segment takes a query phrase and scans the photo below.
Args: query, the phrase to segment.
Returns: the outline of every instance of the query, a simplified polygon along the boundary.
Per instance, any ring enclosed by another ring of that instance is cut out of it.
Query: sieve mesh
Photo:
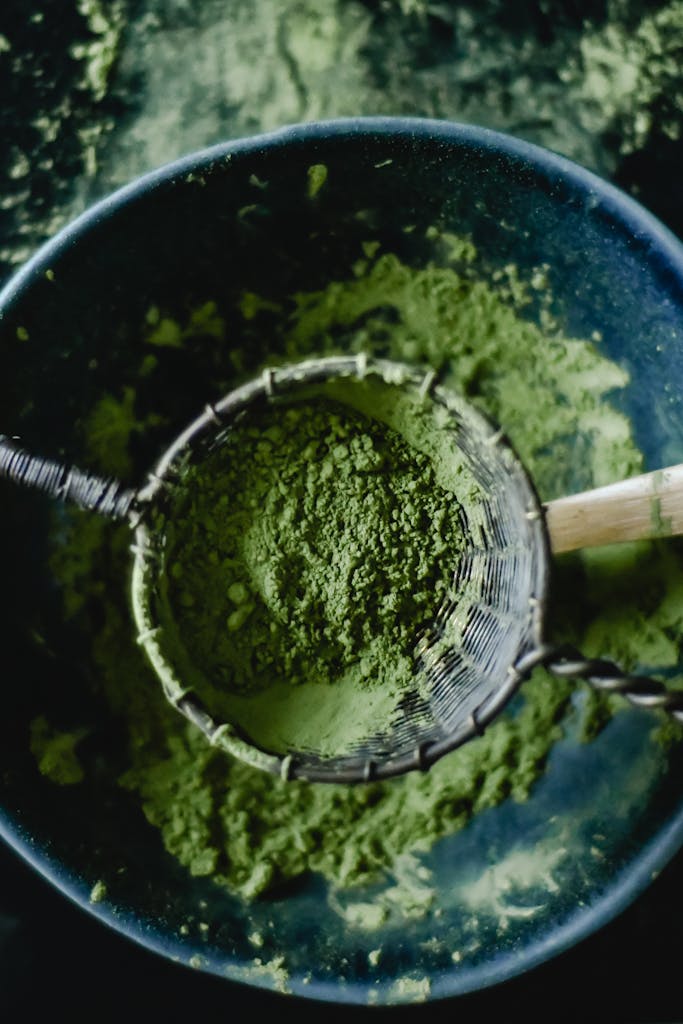
[[[141,643],[155,668],[168,699],[204,729],[213,743],[260,767],[314,780],[350,781],[391,775],[426,765],[483,729],[515,690],[523,675],[517,664],[540,648],[548,555],[539,503],[525,472],[500,432],[464,400],[436,384],[434,376],[399,364],[362,357],[327,358],[270,370],[204,412],[167,451],[139,497],[143,515],[137,526],[133,580],[133,605]],[[167,572],[176,504],[187,465],[219,447],[239,417],[259,404],[296,400],[334,385],[337,399],[344,382],[369,381],[412,400],[417,407],[430,409],[441,450],[463,463],[476,483],[479,497],[460,512],[462,528],[470,543],[465,553],[443,567],[450,584],[431,621],[415,639],[413,685],[400,697],[388,726],[373,728],[373,689],[369,685],[366,707],[357,692],[348,698],[361,703],[353,710],[369,724],[365,737],[332,755],[309,741],[306,749],[268,750],[244,727],[237,712],[228,724],[217,722],[190,688],[198,675],[169,610]]]

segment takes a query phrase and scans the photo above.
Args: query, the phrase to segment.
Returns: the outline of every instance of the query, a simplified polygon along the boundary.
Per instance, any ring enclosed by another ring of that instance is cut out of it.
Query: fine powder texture
[[[214,713],[229,714],[223,695],[270,688],[277,680],[297,687],[309,682],[384,689],[399,695],[411,686],[415,669],[412,653],[421,631],[431,624],[452,580],[462,542],[458,501],[438,484],[430,459],[410,446],[398,432],[339,403],[321,399],[263,411],[235,425],[215,451],[188,469],[172,509],[167,575],[172,618],[193,664],[201,670],[199,692]],[[359,712],[351,701],[349,711],[355,723]]]
[[[506,799],[526,799],[564,725],[578,714],[570,700],[577,687],[537,671],[524,686],[513,713],[502,717],[481,737],[437,763],[429,772],[359,787],[286,783],[220,755],[169,708],[133,640],[125,584],[129,563],[127,530],[114,532],[95,517],[74,516],[71,527],[61,524],[52,567],[63,588],[65,611],[91,638],[92,659],[111,709],[125,721],[130,738],[129,767],[121,782],[139,796],[147,820],[160,829],[165,845],[193,874],[207,876],[249,899],[314,870],[338,888],[383,878],[404,853],[429,849],[439,837],[461,829],[475,814]],[[225,335],[226,357],[248,374],[258,370],[259,339],[264,334],[259,309],[269,317],[269,361],[359,349],[436,368],[505,426],[544,499],[579,488],[608,482],[638,471],[642,463],[626,418],[605,397],[628,384],[625,372],[603,356],[594,342],[564,338],[546,315],[541,329],[518,312],[534,293],[511,272],[490,285],[479,274],[474,252],[460,248],[458,263],[416,269],[366,247],[371,254],[357,272],[319,292],[298,295],[273,332],[273,303],[243,296],[243,349]],[[678,662],[677,636],[683,631],[683,572],[674,551],[654,546],[583,555],[559,565],[559,592],[569,595],[556,611],[555,638],[580,643],[587,652],[615,657],[628,668],[674,668]],[[143,414],[131,428],[130,408],[125,393],[107,397],[108,437],[118,436],[117,452],[125,451],[131,433],[147,429]],[[189,320],[174,333],[189,350],[200,352],[208,335]],[[604,715],[605,703],[583,691],[587,731]],[[153,346],[158,362],[141,353],[145,373],[160,373],[166,348]],[[220,317],[212,317],[211,345],[221,345]],[[641,563],[630,588],[624,565]],[[102,406],[90,417],[102,431]],[[97,462],[106,471],[105,451]]]

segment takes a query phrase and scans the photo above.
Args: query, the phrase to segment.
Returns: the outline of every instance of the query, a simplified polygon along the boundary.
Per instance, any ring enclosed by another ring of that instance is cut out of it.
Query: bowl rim
[[[159,167],[146,172],[94,202],[42,244],[30,258],[14,272],[0,290],[0,309],[12,300],[54,256],[100,222],[155,188],[191,172],[202,172],[218,162],[257,152],[264,154],[285,148],[332,140],[356,140],[363,137],[382,137],[434,143],[478,150],[493,156],[505,156],[533,168],[536,174],[550,182],[561,179],[599,199],[602,209],[625,228],[633,239],[645,244],[650,258],[669,271],[683,289],[683,242],[653,214],[617,186],[570,159],[554,151],[500,131],[461,122],[417,117],[361,116],[291,124],[271,131],[220,142],[184,155]]]
[[[649,263],[664,275],[669,290],[680,292],[683,308],[683,244],[659,219],[616,186],[564,156],[530,142],[484,127],[452,121],[412,117],[371,116],[332,119],[290,125],[268,132],[222,142],[188,154],[145,173],[90,206],[44,243],[9,279],[0,291],[0,319],[64,249],[72,246],[91,229],[159,186],[239,155],[265,154],[292,146],[305,147],[332,140],[353,141],[367,137],[430,143],[444,149],[473,150],[513,160],[532,169],[537,178],[567,184],[576,192],[584,192],[645,251]],[[440,976],[430,999],[442,999],[471,993],[522,974],[562,952],[607,924],[638,897],[683,844],[683,800],[680,807],[641,850],[618,872],[596,901],[575,909],[565,923],[518,952],[508,951],[483,966],[455,967],[446,977]],[[0,807],[0,837],[24,860],[71,901],[125,937],[162,956],[187,962],[193,953],[200,954],[206,950],[163,936],[127,908],[125,914],[106,900],[93,904],[86,881],[74,875],[45,848],[38,847],[4,808]],[[361,993],[325,980],[306,985],[291,978],[291,990],[294,995],[330,1002],[366,1003]],[[205,962],[203,969],[227,979],[277,991],[276,980],[266,974],[244,978],[242,962],[223,955],[220,966]],[[379,1005],[392,1004],[388,983],[377,992]]]

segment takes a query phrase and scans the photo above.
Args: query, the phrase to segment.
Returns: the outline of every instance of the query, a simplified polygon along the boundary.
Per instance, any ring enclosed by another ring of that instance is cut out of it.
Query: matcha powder
[[[284,753],[289,742],[325,754],[348,751],[349,745],[385,724],[377,716],[394,708],[399,698],[415,684],[413,650],[421,632],[430,626],[448,592],[462,544],[459,501],[438,482],[430,458],[413,448],[396,430],[339,402],[324,398],[256,413],[233,427],[214,453],[188,469],[172,511],[169,550],[166,558],[171,619],[194,669],[192,683],[215,716],[240,721],[259,744]],[[263,690],[261,701],[231,699],[236,694],[251,694]],[[363,699],[367,690],[376,691],[370,705]],[[291,695],[291,687],[305,687],[305,693]]]
[[[65,610],[89,640],[96,674],[110,707],[125,723],[129,737],[128,768],[121,782],[138,796],[147,819],[160,830],[165,846],[196,876],[206,876],[249,899],[317,871],[338,888],[386,879],[403,855],[424,850],[466,825],[472,816],[507,799],[524,800],[543,770],[551,747],[580,712],[571,701],[578,687],[535,672],[511,709],[482,736],[439,762],[427,773],[356,787],[285,782],[217,753],[167,705],[133,638],[126,583],[129,567],[128,532],[76,514],[56,532],[52,568],[63,589]],[[519,312],[535,293],[510,272],[487,284],[471,247],[460,246],[458,261],[411,269],[394,256],[366,246],[364,266],[319,292],[296,295],[285,311],[265,297],[242,296],[241,348],[213,315],[211,346],[226,345],[224,363],[257,373],[263,336],[269,339],[263,358],[288,360],[338,351],[359,351],[433,367],[505,426],[545,499],[574,489],[608,482],[637,471],[642,463],[626,418],[606,398],[627,385],[627,375],[588,341],[565,338],[546,315],[542,330]],[[257,462],[249,485],[255,498],[276,450],[297,470],[290,443],[325,444],[325,455],[298,477],[298,487],[267,486],[266,513],[258,525],[238,527],[247,506],[236,505],[237,519],[219,556],[227,566],[216,578],[222,619],[207,669],[223,643],[237,653],[227,672],[253,686],[274,656],[297,677],[337,664],[363,678],[364,662],[357,645],[373,648],[364,632],[364,608],[396,634],[397,648],[410,640],[401,623],[418,621],[428,610],[424,594],[441,579],[435,569],[443,547],[453,545],[453,522],[434,505],[427,467],[420,471],[415,495],[404,501],[407,477],[396,475],[396,490],[378,492],[382,460],[404,457],[383,436],[359,435],[326,411],[321,440],[306,439],[321,408],[295,412],[291,435],[272,423],[270,438],[250,441]],[[648,668],[676,667],[679,657],[671,632],[682,633],[683,570],[676,559],[649,546],[633,593],[619,581],[625,553],[580,556],[566,564],[573,589],[583,595],[559,609],[555,638],[582,644],[587,652],[616,657],[629,669],[641,664],[641,636],[648,635]],[[388,545],[417,520],[427,523],[426,542],[419,552],[408,546],[406,567],[392,557],[389,606],[379,605],[371,559],[380,535]],[[201,570],[192,568],[195,545],[207,547],[201,531],[213,531],[210,517],[200,511],[197,528],[182,539],[180,576],[173,580],[172,597],[190,629],[203,626],[192,608]],[[347,512],[359,520],[359,546],[340,549],[333,573],[320,573],[318,560],[334,554],[334,523],[343,506],[319,477],[333,472],[351,503]],[[143,416],[133,425],[125,392],[117,418],[115,394],[107,396],[108,432],[119,454],[146,425]],[[272,642],[259,644],[246,675],[247,652],[266,609],[275,626]],[[188,320],[176,332],[181,344],[199,355],[207,337]],[[139,356],[147,374],[163,373],[163,359],[175,349],[151,346]],[[350,486],[353,464],[362,464],[364,494],[380,504],[366,510]],[[317,649],[308,630],[308,607],[330,638],[330,651]],[[261,566],[257,556],[284,547],[282,562]],[[301,518],[296,548],[285,517]],[[592,696],[583,703],[587,714],[604,704]],[[311,516],[314,496],[324,504],[315,522]],[[90,418],[102,429],[102,407],[97,405]],[[208,658],[200,631],[196,657]],[[641,590],[648,583],[649,605],[643,612]],[[408,618],[394,614],[403,601],[408,601]],[[308,544],[311,557],[292,565]],[[403,587],[408,578],[417,584],[407,597]],[[216,388],[231,386],[230,370]]]

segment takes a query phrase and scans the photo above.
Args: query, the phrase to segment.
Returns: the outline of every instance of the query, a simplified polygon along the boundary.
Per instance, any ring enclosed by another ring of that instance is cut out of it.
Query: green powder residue
[[[89,898],[89,902],[94,904],[102,902],[106,898],[108,891],[106,883],[99,879],[92,887]]]
[[[87,42],[74,44],[71,49],[71,55],[77,60],[83,62],[84,80],[95,100],[99,101],[105,97],[112,70],[119,56],[121,37],[125,23],[125,7],[123,2],[115,0],[77,0],[77,8],[86,20],[91,37]]]
[[[578,115],[583,126],[595,134],[610,131],[620,140],[620,154],[629,154],[641,150],[655,133],[666,139],[677,140],[681,137],[683,102],[681,71],[683,59],[683,4],[675,2],[652,11],[644,9],[639,16],[620,19],[625,13],[623,0],[609,0],[607,5],[610,17],[607,23],[597,26],[588,22],[579,42],[577,54],[570,59],[560,73],[561,78],[576,96]]]
[[[103,196],[151,168],[225,138],[238,138],[287,124],[339,116],[412,115],[485,125],[557,150],[604,175],[624,181],[680,233],[681,218],[676,190],[659,187],[680,165],[671,142],[679,138],[683,124],[681,88],[683,5],[680,0],[643,4],[627,0],[606,0],[599,4],[549,4],[543,0],[517,5],[495,0],[482,4],[438,4],[415,0],[369,4],[366,0],[257,0],[169,4],[163,0],[64,0],[58,5],[15,4],[0,36],[0,93],[5,97],[0,192],[7,227],[0,248],[0,274],[20,262],[94,196]]]
[[[36,717],[30,724],[30,749],[36,760],[40,772],[51,781],[59,785],[71,785],[82,782],[85,773],[76,753],[77,744],[87,735],[87,730],[63,731],[53,728],[43,715]]]
[[[327,180],[328,172],[327,166],[323,164],[315,164],[308,167],[307,178],[308,176],[307,193],[312,200],[319,192]]]
[[[209,301],[192,311],[187,323],[184,328],[175,320],[169,317],[163,317],[158,307],[153,306],[148,310],[146,318],[147,323],[151,329],[145,337],[145,344],[159,347],[182,348],[186,340],[194,338],[199,333],[220,339],[224,337],[225,331],[225,322],[218,312],[216,302]]]
[[[312,871],[321,873],[337,891],[387,877],[406,856],[430,849],[438,839],[465,826],[472,816],[503,801],[526,799],[574,710],[572,695],[583,689],[538,672],[524,685],[516,713],[501,716],[485,735],[438,762],[427,774],[412,774],[389,782],[353,787],[284,782],[228,758],[213,749],[166,704],[135,643],[126,592],[130,539],[126,528],[112,534],[109,525],[77,515],[64,527],[52,558],[55,577],[63,581],[65,605],[89,637],[98,677],[113,711],[126,722],[130,738],[129,768],[121,782],[138,796],[147,819],[160,830],[165,846],[193,875],[207,876],[250,899]],[[456,265],[410,268],[394,256],[371,250],[363,274],[332,282],[322,291],[297,295],[279,318],[272,315],[279,308],[267,295],[242,299],[244,348],[225,338],[225,363],[258,369],[248,354],[266,330],[269,362],[351,349],[433,367],[503,424],[532,474],[543,499],[628,476],[642,466],[626,417],[610,404],[609,395],[627,386],[628,376],[591,342],[564,337],[546,313],[539,328],[520,312],[530,292],[511,269],[487,284],[472,252],[462,259]],[[557,638],[578,642],[590,653],[612,656],[630,669],[677,666],[683,628],[683,573],[677,547],[647,545],[586,553],[558,565],[558,607],[553,628]],[[123,450],[134,432],[128,408],[109,404],[108,436]],[[254,598],[247,577],[229,581],[245,588],[231,591],[235,610]],[[586,699],[587,730],[606,713],[603,699]],[[196,344],[187,324],[180,325],[184,346]],[[106,451],[100,452],[99,469],[107,471]],[[248,615],[235,635],[250,627]],[[430,905],[423,891],[420,906]],[[167,350],[160,348],[159,368]]]
[[[98,461],[105,459],[110,472],[120,478],[124,478],[131,473],[131,461],[128,449],[131,436],[142,428],[138,421],[134,411],[135,391],[130,387],[126,387],[121,397],[108,394],[92,411],[86,421],[89,453],[92,458]]]
[[[395,1003],[409,1002],[412,1003],[425,1002],[429,997],[431,990],[431,982],[428,977],[418,978],[413,978],[408,975],[397,980],[392,987],[390,1002]]]
[[[663,516],[661,498],[656,492],[651,498],[650,507],[650,523],[652,532],[652,536],[659,537],[671,536],[673,532],[672,521],[671,516]],[[653,476],[653,491],[658,492],[662,487],[664,483],[664,471],[656,471]]]
[[[658,496],[651,499],[650,516],[651,529],[654,536],[663,537],[672,535],[672,518],[663,516],[661,506],[661,500]]]
[[[326,397],[287,407],[276,407],[235,425],[217,451],[188,470],[172,506],[166,557],[166,586],[172,624],[194,668],[192,684],[214,715],[244,725],[258,744],[284,753],[291,744],[325,753],[349,751],[349,746],[383,726],[401,697],[414,686],[416,664],[413,652],[421,633],[433,623],[441,603],[447,598],[463,543],[459,501],[442,486],[432,461],[390,426]],[[249,694],[248,700],[233,700],[235,694]],[[355,386],[362,395],[368,386]],[[374,389],[365,398],[372,404]]]
[[[240,980],[248,984],[266,981],[272,986],[274,990],[283,994],[291,994],[289,973],[285,964],[285,959],[282,955],[274,957],[270,961],[265,961],[260,957],[255,957],[249,965],[241,968],[238,976]]]
[[[112,82],[122,49],[130,0],[65,0],[57,5],[34,3],[2,4],[4,34],[0,36],[0,93],[3,97],[2,120],[3,147],[0,156],[0,215],[3,221],[0,242],[0,277],[28,258],[38,246],[82,210],[92,198],[90,190],[98,169],[98,151],[115,125],[111,95]]]

